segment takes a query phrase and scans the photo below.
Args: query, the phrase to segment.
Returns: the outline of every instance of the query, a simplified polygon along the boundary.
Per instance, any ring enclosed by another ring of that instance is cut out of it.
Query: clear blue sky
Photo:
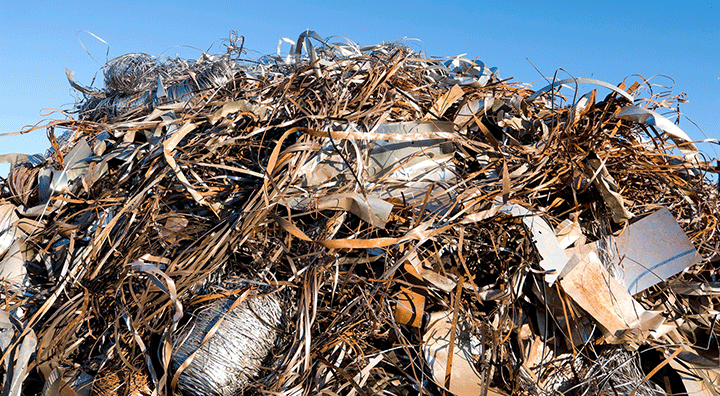
[[[674,93],[686,92],[689,102],[680,109],[703,130],[704,135],[685,118],[679,125],[695,139],[720,138],[720,2],[655,1],[651,2],[615,1],[594,2],[514,1],[459,1],[437,2],[409,1],[318,1],[311,4],[292,1],[121,1],[8,1],[3,2],[0,13],[0,133],[14,131],[39,121],[42,107],[70,107],[76,99],[65,77],[65,67],[76,71],[76,79],[87,85],[97,72],[96,86],[101,84],[100,64],[94,62],[78,42],[78,34],[89,51],[99,62],[130,52],[197,58],[199,52],[183,46],[207,49],[215,42],[214,52],[223,51],[216,46],[233,29],[245,37],[245,46],[258,54],[273,53],[280,37],[295,39],[305,29],[316,30],[321,36],[342,35],[364,45],[406,37],[420,39],[419,47],[431,56],[449,56],[465,53],[499,69],[502,78],[513,77],[515,81],[532,82],[541,78],[528,59],[546,76],[552,76],[559,67],[576,77],[591,77],[615,84],[631,74],[639,74],[647,78],[660,73],[675,79]],[[0,138],[0,152],[38,153],[49,147],[43,130],[25,136]],[[110,44],[106,59],[107,47],[82,30],[93,32]],[[539,80],[532,86],[538,89],[546,84]]]

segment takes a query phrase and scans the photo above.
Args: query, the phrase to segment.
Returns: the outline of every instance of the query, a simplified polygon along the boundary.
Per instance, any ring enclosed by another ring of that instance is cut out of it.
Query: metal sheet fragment
[[[453,355],[449,391],[458,396],[473,396],[478,395],[482,392],[484,383],[482,373],[478,372],[477,363],[484,353],[483,343],[477,337],[469,333],[467,329],[459,324],[456,329],[457,333],[453,350]],[[449,311],[431,313],[427,329],[423,337],[423,354],[427,363],[431,368],[434,381],[439,387],[444,388],[449,352],[453,313]]]
[[[560,281],[564,291],[595,320],[613,335],[620,335],[626,330],[638,327],[640,322],[640,317],[646,311],[610,274],[594,252],[590,252],[583,257],[579,258],[579,262]]]
[[[553,230],[546,221],[541,218],[539,214],[534,213],[527,209],[517,204],[509,203],[500,208],[500,212],[516,217],[520,217],[533,236],[533,241],[542,258],[539,264],[544,270],[548,271],[545,275],[545,280],[551,285],[554,283],[561,271],[565,266],[569,258],[560,244]]]
[[[618,278],[631,295],[635,295],[701,261],[700,255],[668,209],[663,207],[652,214],[632,224],[615,238],[615,250],[611,251]]]

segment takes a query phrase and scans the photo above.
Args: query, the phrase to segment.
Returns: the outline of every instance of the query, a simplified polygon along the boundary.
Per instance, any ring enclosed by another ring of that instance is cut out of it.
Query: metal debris
[[[552,81],[538,92],[499,76],[497,69],[463,57],[431,58],[399,42],[362,46],[349,40],[334,42],[308,30],[296,40],[280,39],[277,53],[248,61],[239,36],[226,43],[229,52],[188,60],[129,53],[104,66],[105,87],[85,87],[68,71],[69,83],[82,94],[71,119],[51,121],[46,126],[53,149],[42,155],[7,154],[0,159],[14,164],[3,182],[0,223],[0,275],[4,304],[0,312],[3,394],[84,395],[171,395],[279,394],[397,395],[622,394],[718,394],[719,210],[716,166],[674,121],[682,97],[655,93],[642,77],[615,85],[592,79]],[[582,92],[585,83],[608,90]]]
[[[172,368],[177,379],[177,389],[188,395],[235,395],[257,377],[263,367],[270,368],[272,361],[272,356],[278,342],[285,336],[283,332],[286,325],[283,308],[274,296],[249,295],[245,293],[233,298],[223,298],[204,305],[173,337]]]

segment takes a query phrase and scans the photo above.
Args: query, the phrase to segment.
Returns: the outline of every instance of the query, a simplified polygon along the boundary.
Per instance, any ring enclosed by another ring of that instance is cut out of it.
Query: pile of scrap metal
[[[717,394],[720,378],[718,333],[720,212],[713,164],[671,120],[682,97],[654,94],[648,80],[612,85],[592,79],[551,80],[537,92],[500,78],[496,69],[461,57],[431,58],[398,43],[362,47],[349,40],[336,44],[307,31],[283,53],[248,62],[236,40],[228,43],[228,53],[189,61],[133,54],[114,59],[105,68],[105,88],[89,88],[70,80],[83,94],[74,119],[54,120],[45,126],[53,147],[45,156],[5,155],[14,164],[2,186],[0,213],[0,275],[4,304],[0,312],[3,394],[83,395],[380,394],[532,395],[579,394]]]

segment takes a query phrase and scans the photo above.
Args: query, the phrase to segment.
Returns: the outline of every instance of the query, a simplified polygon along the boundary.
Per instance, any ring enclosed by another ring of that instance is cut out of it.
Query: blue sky
[[[648,78],[662,73],[675,79],[674,93],[686,92],[689,102],[680,107],[684,114],[701,128],[704,134],[687,119],[681,119],[680,125],[693,139],[720,138],[720,2],[655,1],[651,2],[613,1],[596,2],[436,1],[319,1],[312,3],[289,1],[242,2],[222,1],[79,1],[69,5],[58,5],[55,1],[5,1],[0,12],[0,133],[11,132],[41,120],[40,110],[45,107],[69,108],[76,98],[65,77],[65,67],[74,70],[76,79],[87,85],[97,73],[97,86],[102,80],[101,65],[106,60],[130,52],[197,58],[199,51],[188,47],[206,49],[216,43],[211,52],[222,52],[218,45],[233,30],[244,36],[246,48],[257,51],[257,55],[274,52],[280,37],[295,39],[305,29],[315,30],[322,36],[341,35],[365,45],[407,37],[419,39],[417,47],[432,56],[450,56],[464,53],[499,69],[502,78],[513,77],[516,82],[535,82],[533,88],[538,89],[545,85],[539,72],[550,78],[560,67],[574,77],[591,77],[615,84],[634,73]],[[49,147],[43,130],[18,137],[0,137],[0,152],[38,153]],[[83,31],[89,31],[105,40],[109,48]],[[98,63],[92,59],[78,41],[78,36]],[[655,79],[657,83],[670,83],[669,79]],[[558,75],[564,78],[570,76],[561,70]]]

